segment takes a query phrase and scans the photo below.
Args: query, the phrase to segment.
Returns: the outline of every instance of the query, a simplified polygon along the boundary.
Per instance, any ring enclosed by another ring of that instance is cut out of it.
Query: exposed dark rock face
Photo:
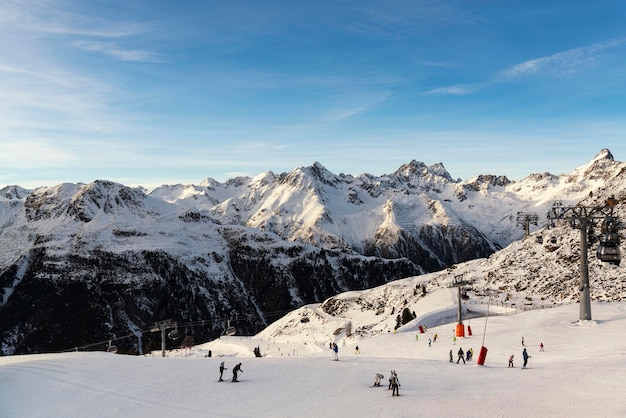
[[[149,331],[155,322],[170,319],[178,322],[180,339],[168,340],[168,348],[176,346],[189,334],[199,343],[219,336],[229,322],[243,334],[254,334],[285,313],[304,304],[320,302],[341,292],[370,288],[405,277],[442,270],[460,262],[488,257],[523,234],[514,221],[517,208],[551,204],[541,196],[533,200],[533,193],[544,194],[556,185],[571,194],[599,201],[623,189],[624,164],[615,161],[608,150],[603,150],[591,163],[567,176],[532,175],[517,185],[503,176],[483,175],[465,183],[452,179],[441,163],[429,166],[414,160],[387,176],[332,174],[319,163],[278,175],[270,173],[254,178],[239,177],[222,184],[209,178],[199,186],[164,186],[151,192],[103,180],[87,184],[64,184],[29,191],[13,185],[0,190],[0,355],[66,350],[79,347],[102,350],[111,338],[122,353],[139,352],[160,347],[160,334]],[[588,178],[596,182],[592,193],[587,184]]]

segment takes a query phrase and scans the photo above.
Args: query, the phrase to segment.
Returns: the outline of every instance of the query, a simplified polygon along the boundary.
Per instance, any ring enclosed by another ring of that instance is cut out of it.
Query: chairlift
[[[621,259],[621,252],[619,247],[620,241],[618,230],[618,225],[614,217],[606,217],[601,226],[601,234],[599,237],[599,244],[596,253],[597,258],[604,262],[619,266]]]
[[[175,340],[179,339],[179,334],[177,329],[174,329],[168,333],[168,338],[172,339],[170,340]]]
[[[113,354],[117,353],[118,350],[116,345],[112,345],[112,343],[110,339],[108,344],[107,351],[108,352]]]
[[[236,329],[235,327],[230,325],[230,319],[227,323],[227,327],[224,330],[222,334],[222,336],[231,336],[236,334]]]

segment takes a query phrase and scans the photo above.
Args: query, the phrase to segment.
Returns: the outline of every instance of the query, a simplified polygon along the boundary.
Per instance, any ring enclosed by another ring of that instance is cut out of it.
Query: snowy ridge
[[[489,288],[501,289],[505,299],[510,292],[535,300],[576,301],[577,232],[564,225],[546,231],[544,215],[554,202],[601,205],[609,196],[617,197],[616,215],[624,217],[623,204],[626,199],[625,163],[616,162],[608,150],[602,150],[593,160],[566,175],[535,174],[515,183],[503,176],[483,175],[467,181],[453,180],[441,163],[429,167],[413,160],[391,175],[334,175],[319,163],[278,175],[270,172],[252,178],[238,177],[221,184],[209,178],[199,185],[162,186],[150,192],[103,180],[87,184],[65,184],[29,191],[12,185],[0,192],[0,323],[5,353],[48,351],[77,346],[147,328],[154,322],[171,316],[182,322],[208,318],[253,318],[239,325],[248,333],[256,333],[267,325],[266,314],[326,300],[318,309],[334,316],[340,304],[345,311],[335,320],[350,321],[354,332],[380,333],[395,327],[398,313],[406,308],[420,317],[420,300],[448,284],[455,271],[462,271],[475,282],[473,293]],[[331,297],[349,290],[375,288],[418,274],[424,274],[402,294],[392,292],[360,306],[361,297],[341,304]],[[613,269],[591,262],[590,273],[602,286],[592,287],[592,299],[615,301],[623,295]],[[532,237],[514,245],[524,234],[515,217],[519,210],[537,213],[540,224],[532,228]],[[384,301],[387,307],[367,323],[355,323],[350,310],[370,310]],[[83,331],[70,335],[77,314],[84,319]],[[209,338],[222,330],[202,330],[201,338]],[[426,294],[412,294],[418,284],[425,286]],[[47,318],[52,316],[63,325],[52,328]],[[541,234],[543,245],[534,241]]]

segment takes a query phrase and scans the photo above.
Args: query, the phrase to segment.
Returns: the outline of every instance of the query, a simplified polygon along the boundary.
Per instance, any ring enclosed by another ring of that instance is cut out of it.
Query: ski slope
[[[348,417],[509,417],[626,416],[626,368],[626,303],[592,303],[593,321],[579,321],[578,304],[471,320],[472,335],[453,342],[454,323],[429,328],[422,335],[412,330],[386,333],[358,341],[360,354],[355,353],[355,344],[339,345],[339,361],[333,361],[328,345],[297,336],[279,340],[231,336],[193,347],[190,352],[170,351],[165,359],[155,355],[138,357],[90,352],[0,357],[0,417],[315,417],[335,416]],[[226,378],[230,379],[232,367],[241,361],[243,372],[238,383],[218,382],[220,361],[226,362]],[[475,350],[474,359],[465,365],[448,362],[449,351],[456,353],[459,347]],[[396,370],[401,384],[399,397],[392,397],[386,381],[390,370]],[[529,370],[521,370],[522,336],[531,357]],[[484,366],[475,365],[483,340],[488,352]],[[372,387],[375,373],[385,374],[382,387]],[[507,368],[509,354],[516,355],[515,369]],[[258,345],[264,357],[255,358],[252,351]],[[428,341],[436,333],[439,339],[429,347]],[[545,345],[545,352],[539,352],[540,341]],[[205,357],[210,349],[213,357]]]

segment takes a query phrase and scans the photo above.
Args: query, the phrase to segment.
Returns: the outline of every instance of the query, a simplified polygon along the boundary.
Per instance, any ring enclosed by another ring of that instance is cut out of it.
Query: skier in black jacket
[[[237,378],[238,372],[243,372],[243,370],[241,370],[241,363],[238,363],[233,369],[233,377],[232,382],[238,382]]]

